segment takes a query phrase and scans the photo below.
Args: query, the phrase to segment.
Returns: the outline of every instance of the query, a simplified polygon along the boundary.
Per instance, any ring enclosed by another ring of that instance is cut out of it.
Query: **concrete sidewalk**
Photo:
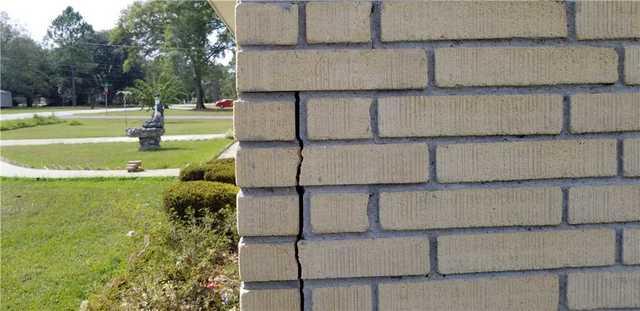
[[[52,116],[61,117],[76,115],[81,114],[89,114],[102,113],[115,112],[132,111],[139,110],[139,107],[135,107],[131,108],[121,108],[99,109],[70,110],[63,111],[41,112],[24,113],[8,114],[0,114],[0,121],[26,119],[34,117],[36,115],[44,117]]]
[[[164,119],[167,120],[232,120],[233,116],[230,115],[226,116],[208,116],[165,116]],[[64,116],[60,118],[65,119],[116,119],[121,120],[125,119],[125,115],[111,116],[107,116],[103,115],[99,116],[89,115],[72,115],[70,116]],[[147,120],[151,117],[145,116],[126,116],[126,119],[135,120]]]
[[[0,140],[0,147],[13,146],[38,145],[63,144],[76,144],[99,143],[130,142],[138,142],[138,138],[132,137],[124,137],[104,137],[82,138],[70,138],[48,139],[33,139],[11,140]],[[200,134],[198,135],[170,135],[162,136],[162,141],[192,141],[216,139],[220,139],[225,138],[225,134]]]
[[[125,170],[59,170],[39,169],[27,168],[18,166],[8,163],[1,159],[0,160],[0,176],[5,177],[41,178],[85,178],[108,177],[125,177],[129,178],[142,177],[174,177],[179,175],[179,169],[167,169],[147,170],[142,172],[130,173]]]

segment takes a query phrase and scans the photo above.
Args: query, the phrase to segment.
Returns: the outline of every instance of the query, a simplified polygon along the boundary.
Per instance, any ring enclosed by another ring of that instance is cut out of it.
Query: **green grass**
[[[230,116],[233,114],[233,110],[220,110],[216,109],[198,110],[165,109],[165,116]],[[136,111],[117,112],[113,112],[92,114],[87,114],[93,116],[126,116],[151,116],[151,110],[134,110]]]
[[[36,115],[31,118],[27,119],[11,120],[0,122],[0,131],[16,130],[16,129],[48,125],[63,123],[65,121],[53,116],[43,117]]]
[[[54,106],[50,107],[22,107],[0,108],[0,114],[13,114],[25,113],[48,112],[64,111],[73,110],[91,110],[90,106]]]
[[[129,119],[126,123],[124,119],[88,119],[66,120],[69,122],[64,123],[27,128],[23,128],[9,131],[3,131],[0,135],[0,139],[35,139],[58,138],[110,137],[113,136],[125,136],[125,127],[137,127],[141,126],[144,120],[133,120]],[[232,120],[165,120],[165,135],[198,134],[203,134],[224,133],[232,127]],[[68,125],[72,121],[77,121],[83,125]]]
[[[206,161],[215,156],[233,141],[226,139],[218,140],[194,141],[182,141],[162,142],[160,150],[142,152],[138,151],[138,143],[106,143],[65,145],[61,144],[28,146],[17,146],[3,147],[0,151],[0,155],[7,160],[18,165],[37,168],[64,169],[124,169],[128,160],[142,160],[144,168],[149,169],[172,168],[180,168],[189,163],[198,163]]]
[[[167,179],[136,179],[132,180],[112,179],[72,180],[54,180],[0,179],[1,225],[0,234],[2,249],[1,272],[2,310],[77,310],[82,300],[87,299],[91,293],[103,287],[110,279],[126,270],[128,257],[135,250],[142,248],[144,236],[150,232],[168,229],[168,220],[160,207],[163,189],[174,180]],[[136,232],[133,237],[126,236],[129,231]]]

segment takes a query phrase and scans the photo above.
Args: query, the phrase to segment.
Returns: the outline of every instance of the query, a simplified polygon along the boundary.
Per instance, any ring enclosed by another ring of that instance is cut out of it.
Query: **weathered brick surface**
[[[311,196],[310,203],[310,214],[312,230],[316,233],[360,232],[367,231],[369,224],[367,212],[367,208],[369,197],[369,193],[316,193]]]
[[[640,3],[635,1],[577,1],[576,8],[576,34],[579,39],[636,38],[640,38]]]
[[[302,268],[302,279],[338,278],[353,277],[380,276],[423,275],[429,273],[429,242],[427,238],[415,238],[386,238],[355,240],[319,240],[309,241],[303,240],[298,242],[299,256]]]
[[[613,176],[617,173],[616,152],[616,140],[599,139],[597,140],[563,140],[528,142],[491,143],[469,144],[456,144],[439,146],[437,150],[437,177],[442,182],[470,182],[504,180],[536,179],[572,177],[607,176]]]
[[[295,140],[295,103],[293,97],[288,100],[260,101],[256,100],[240,100],[234,102],[234,132],[235,138],[239,141],[291,141]]]
[[[367,285],[356,285],[358,286],[338,287],[317,288],[312,291],[313,311],[333,311],[337,310],[348,311],[372,311],[372,294],[371,287]]]
[[[303,158],[300,182],[304,186],[313,185],[373,184],[382,183],[415,183],[428,181],[428,154],[426,144],[365,144],[363,145],[309,146],[303,149]]]
[[[510,135],[533,134],[550,134],[559,133],[562,127],[562,97],[555,95],[514,95],[510,96],[419,96],[387,97],[378,99],[378,107],[379,129],[381,137],[411,137],[481,135]]]
[[[624,230],[623,235],[623,260],[624,264],[629,265],[640,265],[640,228],[630,228]]]
[[[447,280],[441,281],[383,283],[379,285],[379,310],[412,310],[435,311],[446,310],[450,311],[483,310],[489,311],[502,310],[558,310],[559,284],[556,276],[544,275],[543,276],[505,277],[486,279]]]
[[[307,42],[312,43],[362,42],[369,42],[371,39],[370,28],[371,2],[361,1],[346,1],[342,2],[309,2],[306,6],[306,16]]]
[[[571,97],[571,131],[576,133],[595,132],[632,131],[640,131],[640,93],[611,93],[607,94],[579,94]]]
[[[567,35],[566,22],[566,11],[563,3],[557,2],[534,1],[528,2],[487,2],[459,1],[388,1],[383,3],[381,22],[381,35],[383,41],[410,41],[433,40],[468,39],[509,38],[514,37],[563,37]]]
[[[238,234],[241,236],[294,236],[298,234],[299,230],[299,196],[295,193],[284,195],[248,195],[239,191],[237,198],[237,220]]]
[[[568,305],[570,309],[587,310],[609,308],[640,308],[640,271],[626,271],[624,272],[600,272],[578,273],[570,273],[568,276],[567,291],[568,297]]]
[[[441,48],[435,50],[435,69],[436,85],[444,87],[469,86],[515,86],[538,85],[596,83],[614,83],[618,78],[617,66],[618,57],[614,49],[608,48],[584,47],[510,47],[504,48],[488,47],[478,48]]]
[[[528,270],[569,267],[597,266],[612,265],[615,261],[615,231],[607,229],[585,229],[583,230],[557,230],[553,231],[483,234],[450,235],[438,237],[438,268],[440,272],[446,274],[494,271]]]
[[[347,139],[360,139],[369,138],[372,136],[369,111],[373,100],[369,98],[313,98],[308,100],[306,107],[307,109],[307,138],[314,140]]]
[[[625,58],[624,79],[626,84],[635,85],[640,85],[640,47],[626,47],[625,50]]]
[[[239,45],[268,44],[279,45],[296,45],[298,36],[298,6],[294,4],[284,2],[278,3],[256,3],[242,2],[237,5],[236,10],[236,40]]]
[[[560,223],[562,214],[562,194],[559,188],[510,188],[506,189],[486,189],[439,191],[386,192],[380,193],[380,223],[383,229],[395,230],[473,227],[513,226],[536,225],[556,225]]]
[[[421,49],[379,49],[375,50],[355,49],[324,50],[262,51],[240,51],[237,55],[237,86],[240,91],[248,92],[267,91],[341,90],[382,89],[421,89],[427,86],[427,67],[426,52]]]
[[[239,245],[239,268],[240,280],[245,282],[262,281],[296,280],[298,275],[294,243],[248,243],[242,240]]]
[[[292,288],[294,289],[267,289],[253,290],[241,289],[240,294],[240,310],[246,310],[278,311],[299,311],[301,299],[299,289]]]
[[[237,153],[236,160],[236,184],[241,187],[290,187],[296,185],[296,177],[298,164],[300,160],[299,147],[276,147],[270,148],[240,147]]]
[[[631,177],[636,176],[636,177],[640,176],[640,138],[633,139],[625,139],[623,143],[624,155],[623,163],[624,169],[624,175]]]
[[[625,185],[623,186],[576,187],[569,190],[569,223],[598,223],[617,222],[640,221],[640,185]]]

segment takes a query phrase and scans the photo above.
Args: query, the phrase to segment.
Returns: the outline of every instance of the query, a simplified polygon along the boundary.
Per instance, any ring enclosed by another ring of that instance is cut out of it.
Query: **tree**
[[[175,1],[160,1],[136,2],[123,12],[112,40],[117,43],[129,42],[129,57],[127,64],[144,59],[170,54],[174,57],[182,58],[184,63],[190,69],[191,83],[197,98],[196,109],[204,109],[204,97],[203,80],[207,74],[210,66],[229,49],[233,47],[232,37],[221,19],[216,16],[214,12],[206,1],[198,1],[179,0]]]

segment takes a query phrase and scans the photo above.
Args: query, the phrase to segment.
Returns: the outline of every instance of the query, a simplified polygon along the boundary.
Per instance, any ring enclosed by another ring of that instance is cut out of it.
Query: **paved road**
[[[108,177],[173,177],[179,175],[179,169],[169,169],[147,170],[142,172],[130,173],[125,170],[59,170],[39,169],[27,168],[18,166],[5,162],[0,158],[0,176],[7,177],[40,178],[85,178]]]
[[[139,110],[139,107],[135,107],[131,108],[121,108],[99,109],[70,110],[55,111],[51,112],[33,112],[10,114],[0,114],[0,121],[11,120],[24,119],[31,118],[36,115],[45,117],[52,116],[62,117],[81,114],[89,114],[100,113],[113,112],[132,111]]]
[[[137,142],[139,138],[131,137],[126,137],[104,137],[82,138],[68,138],[46,139],[32,139],[10,140],[0,140],[0,147],[13,146],[38,145],[63,144],[76,144],[99,143],[130,142]],[[194,141],[201,140],[220,139],[225,138],[225,134],[201,134],[199,135],[168,135],[162,136],[162,141]]]
[[[202,116],[164,116],[165,120],[232,120],[233,116],[230,115],[226,116],[211,116],[206,115]],[[72,115],[70,116],[64,116],[60,118],[65,119],[116,119],[121,120],[125,118],[125,115],[113,116],[108,116],[102,115],[98,116],[86,115]],[[127,119],[136,120],[146,120],[151,117],[145,116],[126,116]]]

